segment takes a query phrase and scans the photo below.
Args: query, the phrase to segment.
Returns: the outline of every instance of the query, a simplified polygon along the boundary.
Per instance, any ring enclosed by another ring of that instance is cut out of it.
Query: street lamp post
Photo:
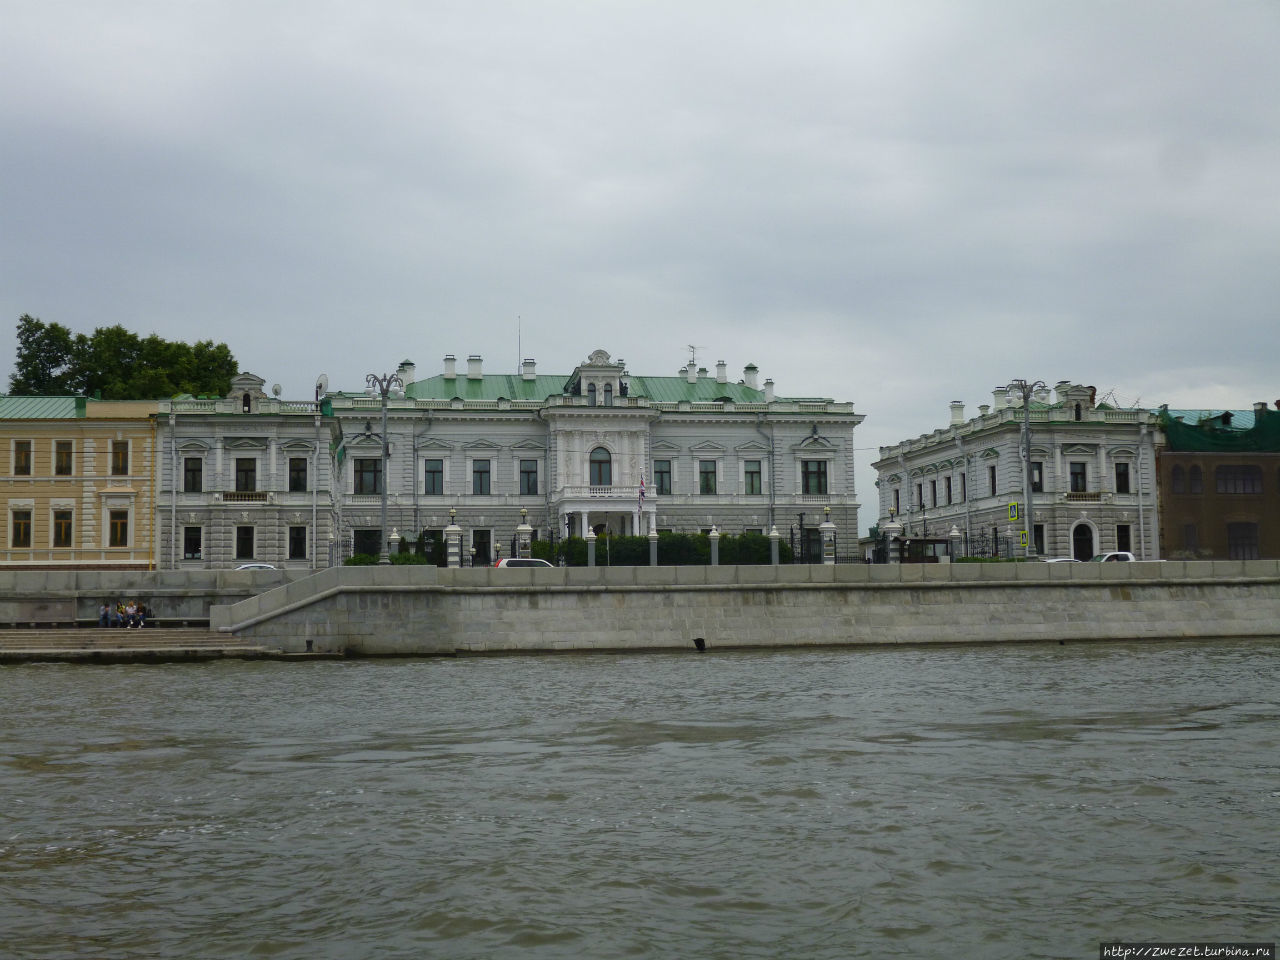
[[[378,375],[371,373],[366,376],[367,390],[371,395],[380,396],[382,420],[380,473],[381,502],[380,517],[380,543],[379,564],[390,564],[387,533],[387,487],[389,450],[388,439],[388,399],[394,393],[398,396],[402,395],[404,384],[400,377],[395,374]]]
[[[1035,390],[1047,387],[1043,381],[1028,382],[1020,379],[1011,381],[1009,386],[1021,395],[1023,403],[1023,429],[1022,448],[1024,472],[1024,528],[1027,538],[1025,557],[1029,560],[1036,556],[1032,499],[1031,433],[1030,422],[1030,401]]]

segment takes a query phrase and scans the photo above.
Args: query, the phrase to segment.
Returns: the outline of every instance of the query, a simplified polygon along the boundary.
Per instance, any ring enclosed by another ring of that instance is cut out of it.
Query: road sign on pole
[[[1015,501],[1008,504],[1008,521],[1016,521],[1020,519],[1020,504]]]

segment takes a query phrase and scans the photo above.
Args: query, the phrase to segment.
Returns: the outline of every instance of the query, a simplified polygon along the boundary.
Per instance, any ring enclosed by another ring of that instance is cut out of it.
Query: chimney
[[[950,421],[952,425],[962,424],[965,420],[964,413],[964,405],[963,401],[952,401],[950,404]]]
[[[771,379],[766,379],[764,383],[764,388],[765,402],[773,402],[775,398],[774,391],[774,381]]]
[[[716,379],[718,383],[723,384],[727,383],[727,365],[725,361],[721,360],[716,362]]]
[[[1255,424],[1262,420],[1268,412],[1268,405],[1264,402],[1256,402],[1253,404]]]
[[[744,369],[744,380],[746,387],[752,390],[758,390],[758,368],[753,363],[749,363]]]
[[[997,412],[1009,405],[1008,402],[1009,396],[1007,387],[1000,387],[992,391],[993,401],[993,410]]]
[[[697,371],[697,375],[699,379],[706,379],[708,375],[708,370],[704,367],[699,367]]]
[[[444,357],[444,370],[443,375],[444,379],[452,380],[456,378],[456,359],[454,355],[450,354]]]
[[[523,380],[530,381],[536,379],[535,367],[536,367],[535,359],[527,358],[522,361],[522,370],[521,375]]]
[[[687,382],[690,384],[696,383],[697,376],[696,369],[692,361],[685,367],[685,374]]]
[[[980,404],[978,408],[979,410],[979,416],[983,417],[987,416],[990,410],[990,405],[986,404]]]
[[[413,382],[416,368],[411,360],[406,359],[402,361],[396,373],[406,386]]]
[[[480,355],[469,355],[467,362],[468,366],[467,377],[468,380],[483,380],[482,369],[482,359]]]

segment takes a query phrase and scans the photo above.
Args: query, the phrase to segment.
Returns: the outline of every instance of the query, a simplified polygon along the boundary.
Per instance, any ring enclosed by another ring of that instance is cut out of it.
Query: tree
[[[17,395],[74,394],[112,399],[157,399],[181,393],[224,396],[239,368],[228,346],[206,340],[191,344],[166,340],[154,334],[143,338],[119,325],[94,329],[93,335],[71,334],[67,328],[24,315],[18,325],[19,348],[15,374],[10,378],[10,393]]]
[[[45,324],[38,319],[25,314],[19,320],[17,326],[18,347],[14,373],[9,378],[9,392],[14,395],[41,396],[67,395],[74,392],[71,371],[75,343],[69,329],[57,323]]]

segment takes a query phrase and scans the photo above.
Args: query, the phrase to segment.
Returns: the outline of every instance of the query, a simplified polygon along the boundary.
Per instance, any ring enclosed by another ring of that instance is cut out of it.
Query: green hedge
[[[660,533],[658,539],[658,564],[665,566],[694,565],[709,565],[711,556],[709,536],[704,534]],[[595,554],[597,566],[648,566],[650,557],[649,538],[645,536],[604,536],[597,538]],[[724,565],[745,564],[766,565],[771,562],[769,538],[759,533],[749,533],[738,536],[721,535],[718,560]],[[559,565],[563,561],[566,566],[587,566],[587,547],[585,539],[574,537],[552,544],[546,541],[534,541],[531,546],[531,556]],[[789,563],[793,560],[789,545],[780,542],[779,558],[781,563]]]

